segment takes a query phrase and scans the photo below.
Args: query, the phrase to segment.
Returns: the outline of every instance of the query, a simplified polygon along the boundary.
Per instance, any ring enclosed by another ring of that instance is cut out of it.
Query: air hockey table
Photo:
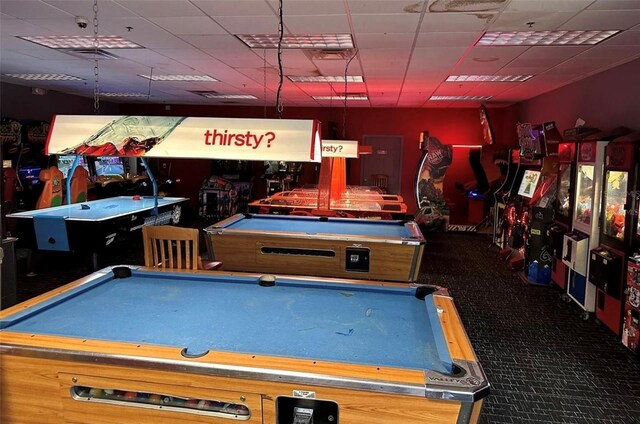
[[[381,282],[239,273],[158,271],[135,267],[114,267],[101,270],[48,293],[0,312],[0,412],[6,423],[141,423],[167,424],[178,422],[227,423],[237,421],[252,423],[275,423],[312,422],[316,424],[448,423],[453,424],[476,423],[489,385],[468,339],[453,302],[444,289],[433,286],[398,286]]]
[[[269,272],[288,274],[411,282],[417,279],[426,242],[417,224],[413,221],[391,220],[374,220],[302,216],[251,214],[238,214],[205,228],[209,257],[222,263],[222,269],[234,271]]]
[[[181,214],[181,204],[189,199],[181,197],[166,197],[158,198],[158,214],[153,216],[154,200],[152,196],[120,196],[30,211],[8,214],[7,218],[16,220],[17,230],[22,243],[26,243],[29,248],[45,251],[72,252],[70,251],[92,253],[94,271],[97,267],[98,253],[118,240],[146,225],[164,225],[178,222]]]

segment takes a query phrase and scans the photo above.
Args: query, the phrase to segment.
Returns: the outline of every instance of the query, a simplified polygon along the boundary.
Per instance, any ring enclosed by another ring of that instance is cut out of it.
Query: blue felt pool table
[[[177,223],[180,218],[180,204],[189,199],[180,197],[168,197],[158,198],[157,216],[152,214],[155,204],[152,196],[120,196],[30,211],[20,212],[7,215],[8,219],[15,219],[20,242],[26,244],[29,248],[47,251],[69,252],[71,251],[92,253],[93,259],[94,271],[97,267],[98,253],[103,249],[116,243],[113,242],[139,229],[144,225],[159,225]]]
[[[403,282],[414,282],[419,274],[425,244],[425,240],[417,224],[406,220],[376,220],[306,216],[250,214],[238,214],[204,229],[210,257],[222,262],[223,270],[264,272],[346,278],[369,279]]]
[[[226,422],[231,419],[263,423],[290,423],[311,411],[314,423],[477,423],[483,398],[490,387],[469,343],[451,298],[443,289],[434,286],[400,287],[381,282],[218,272],[166,272],[133,267],[115,267],[102,270],[42,296],[0,312],[0,410],[7,423],[40,422],[144,422],[165,423],[195,420],[195,416],[207,416],[202,422]]]

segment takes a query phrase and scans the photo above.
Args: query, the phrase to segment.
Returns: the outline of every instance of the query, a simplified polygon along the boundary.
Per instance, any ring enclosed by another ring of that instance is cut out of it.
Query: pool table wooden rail
[[[403,224],[408,231],[410,237],[394,237],[368,236],[364,234],[348,234],[314,233],[311,227],[308,233],[288,231],[259,231],[228,228],[239,219],[243,219],[241,215],[236,215],[204,229],[209,256],[222,263],[222,269],[226,271],[238,271],[272,273],[296,275],[313,275],[338,278],[379,280],[405,282],[415,282],[418,277],[424,251],[425,240],[416,222],[397,221],[397,225]],[[369,249],[369,271],[362,272],[346,269],[348,250],[354,248]],[[301,252],[324,252],[328,255],[312,254],[282,254],[277,251],[286,251],[292,249]],[[361,221],[357,219],[333,218],[345,223]],[[308,220],[308,217],[286,217],[292,220]],[[383,225],[390,225],[387,220]],[[272,216],[261,218],[267,220]]]
[[[429,377],[425,371],[228,352],[212,351],[200,358],[184,358],[179,348],[11,332],[6,330],[0,331],[0,411],[4,423],[74,423],[78,422],[107,423],[149,423],[158,424],[180,422],[229,423],[227,418],[205,417],[177,412],[152,410],[74,401],[69,394],[71,385],[101,386],[141,392],[156,392],[172,396],[216,398],[231,402],[241,402],[249,407],[252,414],[249,422],[275,424],[275,398],[282,395],[290,396],[294,390],[314,391],[317,398],[339,402],[341,422],[350,424],[425,423],[476,423],[488,385],[465,333],[452,300],[444,293],[435,296],[435,303],[440,310],[439,317],[454,362],[464,367],[472,364],[465,376],[451,378],[465,381],[459,386],[442,385],[442,389],[431,393],[426,387]],[[26,302],[0,312],[2,318],[93,280],[84,278]],[[390,286],[385,282],[339,281],[344,283]],[[236,276],[260,275],[256,274],[213,272],[217,274]],[[478,372],[482,381],[468,380]]]

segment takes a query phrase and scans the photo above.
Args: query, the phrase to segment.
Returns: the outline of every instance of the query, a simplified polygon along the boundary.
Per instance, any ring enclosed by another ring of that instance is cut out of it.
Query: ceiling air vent
[[[90,48],[88,49],[67,49],[61,50],[66,53],[79,58],[93,60],[96,55],[98,59],[116,59],[118,57],[104,50]]]

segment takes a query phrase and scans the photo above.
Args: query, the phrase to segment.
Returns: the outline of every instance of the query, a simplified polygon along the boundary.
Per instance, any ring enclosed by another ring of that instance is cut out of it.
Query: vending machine
[[[625,266],[631,252],[635,220],[633,207],[635,200],[634,188],[637,180],[639,154],[638,143],[629,137],[620,137],[608,144],[605,151],[604,177],[602,191],[602,207],[600,215],[600,236],[599,245],[590,251],[589,270],[589,280],[597,287],[595,315],[597,319],[619,336],[621,332],[624,306]]]
[[[554,204],[554,220],[548,231],[548,235],[551,258],[551,281],[566,292],[567,272],[567,268],[562,259],[563,243],[564,235],[570,231],[572,218],[571,214],[573,210],[575,192],[572,188],[572,183],[575,179],[575,173],[576,143],[573,141],[560,143],[558,147],[558,171],[556,180],[557,186],[556,200]]]
[[[562,262],[568,268],[565,298],[567,302],[573,301],[584,311],[582,317],[586,320],[595,309],[596,290],[594,285],[588,282],[589,251],[597,246],[599,241],[598,222],[600,207],[600,200],[605,152],[605,146],[609,143],[601,132],[584,137],[576,142],[576,166],[574,184],[575,193],[571,224],[571,231],[563,235],[562,252]]]

